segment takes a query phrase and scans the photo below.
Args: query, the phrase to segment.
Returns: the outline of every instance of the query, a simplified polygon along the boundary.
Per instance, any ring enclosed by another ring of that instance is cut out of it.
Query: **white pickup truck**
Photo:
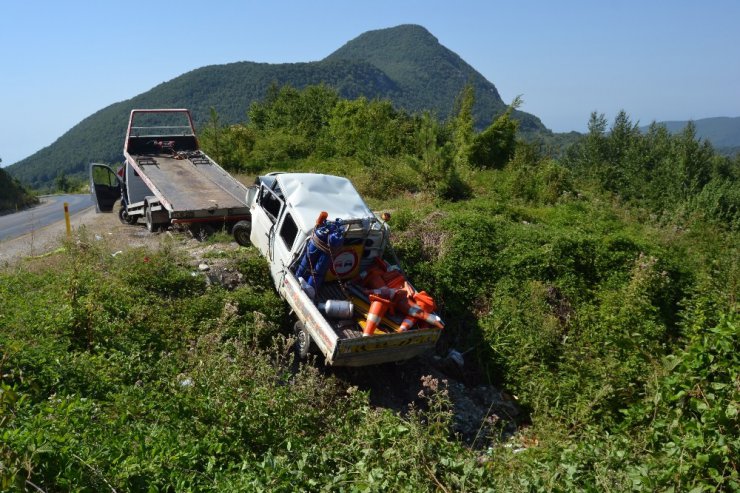
[[[297,353],[304,358],[311,352],[321,352],[327,365],[342,366],[362,366],[409,359],[434,347],[444,325],[434,311],[433,301],[423,292],[417,293],[397,267],[382,260],[389,240],[389,229],[384,219],[375,215],[368,207],[348,179],[335,176],[305,173],[272,173],[257,178],[256,183],[248,189],[246,201],[250,208],[251,220],[236,223],[232,232],[240,245],[253,244],[268,260],[272,277],[278,292],[287,301],[298,320],[295,324]],[[329,230],[341,244],[327,248],[326,235]],[[373,292],[388,298],[376,304]],[[378,318],[376,329],[370,329],[368,320]],[[319,264],[325,264],[328,258],[328,269],[323,270]],[[377,313],[376,307],[391,308]],[[329,257],[320,261],[322,252]],[[414,299],[418,300],[424,309],[419,308]],[[341,309],[331,310],[332,303]],[[319,239],[323,231],[324,243]],[[390,279],[386,287],[384,278]]]

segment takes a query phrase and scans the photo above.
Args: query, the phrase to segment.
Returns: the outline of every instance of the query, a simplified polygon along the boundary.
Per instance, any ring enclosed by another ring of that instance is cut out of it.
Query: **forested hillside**
[[[544,145],[519,141],[511,114],[518,101],[482,131],[472,124],[475,92],[470,85],[459,94],[457,110],[445,121],[401,111],[386,101],[346,99],[325,85],[303,88],[273,88],[265,99],[251,106],[249,124],[224,125],[215,111],[200,135],[204,148],[248,182],[257,174],[275,170],[324,172],[348,176],[376,211],[391,211],[392,239],[404,270],[438,300],[446,326],[437,354],[454,347],[464,355],[464,371],[448,379],[424,377],[401,412],[375,405],[353,374],[294,365],[288,348],[292,322],[273,288],[266,264],[254,248],[210,252],[244,276],[245,282],[232,290],[205,281],[169,234],[159,250],[133,249],[112,255],[104,241],[80,235],[63,252],[0,273],[0,428],[0,480],[3,489],[154,491],[737,491],[740,487],[737,458],[740,454],[740,342],[737,313],[740,247],[740,158],[720,156],[689,127],[676,136],[657,124],[644,133],[622,112],[611,122],[595,112],[586,133],[556,160]],[[467,425],[478,431],[473,437],[458,436],[460,421],[471,420],[453,405],[452,392],[493,382],[522,410],[518,415],[498,411]],[[392,365],[366,377],[403,380],[404,367]]]
[[[672,121],[658,122],[665,127],[668,131],[674,134],[681,133],[689,123],[693,124],[698,138],[708,140],[720,152],[730,155],[740,152],[740,117],[731,118],[729,117],[716,117],[700,119],[691,122],[687,121]],[[646,131],[650,127],[641,127],[641,130]]]
[[[366,33],[319,62],[274,64],[244,62],[203,67],[177,77],[131,99],[110,105],[83,120],[49,146],[8,168],[13,175],[33,188],[49,187],[60,171],[71,177],[84,177],[89,162],[121,162],[123,140],[130,110],[136,108],[184,107],[192,110],[198,127],[208,120],[211,107],[216,110],[224,124],[243,123],[252,102],[263,99],[272,85],[282,86],[288,84],[296,88],[323,83],[333,88],[343,97],[352,99],[363,96],[369,99],[381,98],[390,100],[395,108],[413,112],[430,111],[442,120],[450,115],[455,105],[455,98],[465,84],[472,83],[477,95],[474,111],[474,125],[481,129],[506,108],[494,85],[440,43],[421,26],[406,25]],[[522,122],[522,129],[529,132],[548,131],[534,115],[518,112],[515,117]]]
[[[38,199],[30,193],[15,179],[8,174],[4,169],[0,168],[0,214],[11,211],[15,211],[29,206],[38,203]]]

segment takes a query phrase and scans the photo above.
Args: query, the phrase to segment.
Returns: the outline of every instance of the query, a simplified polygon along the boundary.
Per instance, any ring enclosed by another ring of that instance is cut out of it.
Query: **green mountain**
[[[211,107],[216,109],[222,123],[229,124],[244,121],[250,104],[263,98],[271,84],[289,84],[297,88],[323,83],[335,88],[343,98],[388,98],[398,107],[413,112],[429,110],[441,118],[447,118],[453,110],[456,97],[467,82],[475,87],[476,103],[474,110],[477,127],[483,128],[506,107],[494,86],[457,55],[440,44],[437,39],[421,26],[403,25],[398,27],[368,32],[351,41],[319,62],[274,64],[243,62],[202,67],[177,77],[131,99],[113,104],[84,119],[49,146],[6,169],[17,178],[35,188],[47,187],[61,171],[69,175],[84,175],[88,163],[93,161],[116,162],[122,160],[122,148],[129,111],[134,108],[183,107],[190,108],[199,127],[206,121]],[[523,132],[548,131],[539,119],[527,113],[517,112]]]
[[[494,115],[503,111],[506,107],[494,85],[456,54],[439,43],[437,39],[423,27],[414,25],[403,25],[397,27],[366,32],[348,43],[327,57],[324,61],[342,61],[361,60],[370,64],[378,69],[396,83],[400,93],[398,98],[392,98],[399,106],[412,111],[434,109],[441,118],[446,118],[454,111],[455,97],[466,83],[471,83],[475,90],[476,103],[474,113],[477,127],[481,129],[490,124]],[[515,112],[524,132],[544,130],[544,126],[538,118],[528,113]]]
[[[721,152],[740,151],[740,117],[715,117],[713,118],[706,118],[693,121],[696,129],[697,138],[709,140],[713,146]],[[666,126],[669,132],[676,134],[681,132],[687,125],[689,121],[664,121],[658,123]],[[648,127],[641,127],[644,132]]]

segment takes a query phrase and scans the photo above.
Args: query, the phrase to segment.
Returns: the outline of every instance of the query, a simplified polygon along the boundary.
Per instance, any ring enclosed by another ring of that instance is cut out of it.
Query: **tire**
[[[232,230],[232,234],[236,242],[241,246],[247,247],[251,245],[250,237],[251,229],[251,222],[242,220],[238,222],[233,226]]]
[[[306,360],[312,351],[313,342],[310,335],[309,335],[301,321],[296,321],[294,325],[294,334],[296,338],[296,341],[294,346],[298,359],[302,360]]]
[[[190,227],[190,231],[193,237],[197,240],[202,242],[206,240],[215,233],[215,228],[210,224],[204,223],[199,224],[192,224]]]
[[[122,205],[119,210],[119,219],[122,223],[132,225],[136,223],[138,219],[136,216],[130,216],[125,208],[126,207]]]
[[[147,206],[145,212],[145,218],[147,230],[151,233],[157,232],[159,228],[159,225],[153,222],[151,210],[149,206]]]

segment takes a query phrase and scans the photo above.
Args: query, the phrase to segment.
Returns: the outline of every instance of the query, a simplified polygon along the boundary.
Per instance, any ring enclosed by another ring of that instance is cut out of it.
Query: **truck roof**
[[[344,220],[354,219],[373,218],[374,214],[365,203],[348,178],[329,175],[306,173],[283,173],[274,176],[283,194],[285,201],[292,209],[297,226],[305,233],[310,232],[315,225],[316,219],[322,211],[326,211],[330,220],[340,218]]]

